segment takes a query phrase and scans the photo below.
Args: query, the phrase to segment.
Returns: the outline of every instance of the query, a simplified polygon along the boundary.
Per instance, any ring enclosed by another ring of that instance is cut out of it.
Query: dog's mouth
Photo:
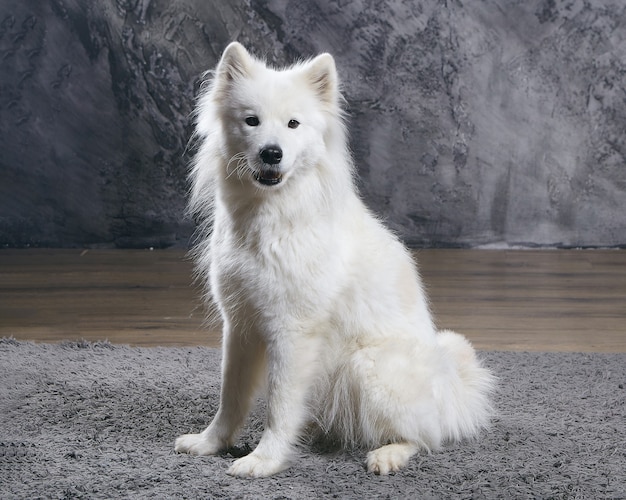
[[[254,179],[259,183],[265,186],[274,186],[278,184],[283,180],[283,176],[278,170],[274,169],[266,169],[254,173]]]

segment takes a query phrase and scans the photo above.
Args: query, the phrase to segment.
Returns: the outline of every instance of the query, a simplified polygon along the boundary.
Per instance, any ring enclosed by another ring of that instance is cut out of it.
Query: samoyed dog
[[[222,388],[219,408],[209,426],[202,433],[182,435],[176,440],[175,451],[199,455],[216,454],[232,445],[250,409],[258,388],[266,389],[267,411],[265,429],[255,450],[234,462],[227,473],[241,477],[267,477],[288,467],[296,445],[313,429],[342,446],[366,448],[368,471],[384,475],[402,468],[416,452],[438,448],[443,442],[475,436],[489,421],[492,378],[464,336],[448,331],[436,331],[412,255],[364,205],[355,189],[353,165],[347,142],[338,78],[333,58],[328,53],[279,71],[250,55],[241,44],[234,42],[225,49],[211,82],[199,101],[196,132],[201,145],[192,169],[190,208],[201,221],[202,240],[195,252],[197,264],[223,322]]]

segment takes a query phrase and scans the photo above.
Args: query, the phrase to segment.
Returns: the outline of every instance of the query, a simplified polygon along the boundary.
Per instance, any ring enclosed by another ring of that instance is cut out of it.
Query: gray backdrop
[[[226,44],[236,38],[274,64],[284,64],[325,50],[336,56],[349,108],[351,138],[364,198],[412,246],[544,245],[549,246],[626,246],[626,5],[620,1],[584,0],[386,0],[251,0],[247,1],[201,0],[3,0],[0,6],[0,246],[164,246],[188,244],[194,223],[184,218],[187,155],[185,150],[191,129],[190,114],[202,72],[213,67]]]

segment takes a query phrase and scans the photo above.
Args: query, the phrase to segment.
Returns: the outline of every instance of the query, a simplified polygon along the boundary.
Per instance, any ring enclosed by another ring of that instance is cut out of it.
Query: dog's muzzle
[[[271,186],[279,184],[282,180],[282,175],[278,166],[278,165],[282,159],[283,153],[281,148],[276,145],[263,147],[259,153],[259,155],[262,161],[262,166],[260,171],[255,173],[254,177],[256,181],[265,186]]]

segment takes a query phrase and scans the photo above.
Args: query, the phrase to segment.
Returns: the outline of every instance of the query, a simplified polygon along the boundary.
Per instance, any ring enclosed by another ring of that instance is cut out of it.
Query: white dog
[[[223,354],[221,402],[213,421],[202,433],[179,436],[175,450],[196,455],[214,455],[232,444],[249,411],[256,389],[266,386],[268,409],[266,427],[254,452],[235,461],[228,473],[240,477],[265,477],[287,468],[293,449],[309,424],[346,446],[367,447],[367,470],[383,475],[403,467],[419,449],[436,449],[442,442],[473,436],[487,424],[490,413],[489,394],[494,378],[480,365],[470,344],[456,332],[436,332],[413,259],[401,243],[366,208],[356,193],[341,107],[338,79],[333,59],[328,53],[283,70],[272,69],[250,55],[239,42],[228,45],[198,108],[197,133],[202,144],[192,171],[191,209],[203,220],[204,239],[196,254],[198,269],[204,274],[223,321]]]

